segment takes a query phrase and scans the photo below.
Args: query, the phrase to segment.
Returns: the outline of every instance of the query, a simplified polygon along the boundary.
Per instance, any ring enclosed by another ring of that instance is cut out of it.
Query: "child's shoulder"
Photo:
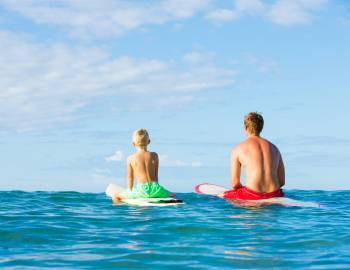
[[[136,153],[134,154],[132,154],[127,157],[127,161],[129,162],[133,160],[135,157]]]

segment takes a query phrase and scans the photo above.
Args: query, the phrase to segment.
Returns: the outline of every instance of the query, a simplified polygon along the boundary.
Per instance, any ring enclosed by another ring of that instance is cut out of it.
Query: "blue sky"
[[[285,161],[287,179],[286,189],[350,189],[348,168],[350,164],[349,88],[350,82],[350,6],[348,1],[334,0],[239,0],[233,1],[195,0],[123,1],[72,0],[50,1],[25,0],[21,1],[1,0],[0,5],[0,143],[1,155],[0,190],[70,190],[100,192],[111,182],[122,184],[126,182],[126,157],[134,151],[131,145],[131,131],[142,127],[149,130],[152,142],[149,148],[160,155],[160,181],[171,190],[183,192],[192,191],[195,183],[208,182],[229,186],[229,154],[232,147],[244,139],[241,120],[248,111],[260,111],[266,120],[263,135],[278,146]]]

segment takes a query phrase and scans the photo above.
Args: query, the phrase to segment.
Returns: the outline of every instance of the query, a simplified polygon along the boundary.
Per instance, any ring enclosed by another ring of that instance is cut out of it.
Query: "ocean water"
[[[189,193],[178,193],[178,197],[186,201],[185,205],[166,207],[139,207],[122,204],[115,205],[103,194],[68,192],[0,192],[0,269],[177,269],[350,269],[350,191],[327,192],[323,191],[303,191],[291,190],[286,192],[287,196],[296,199],[322,203],[323,208],[288,207],[273,205],[261,207],[248,207],[238,206],[222,199]]]

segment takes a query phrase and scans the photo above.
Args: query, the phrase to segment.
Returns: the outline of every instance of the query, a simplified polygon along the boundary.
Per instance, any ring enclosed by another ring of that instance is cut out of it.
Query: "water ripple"
[[[303,200],[316,201],[328,207],[324,208],[310,208],[271,206],[257,208],[236,206],[226,201],[217,198],[200,196],[192,193],[177,194],[186,204],[176,207],[137,207],[125,205],[115,205],[103,194],[88,194],[73,192],[35,192],[31,193],[16,191],[0,193],[0,269],[49,269],[53,268],[78,269],[241,269],[350,269],[350,222],[349,191],[328,192],[324,191],[287,191],[287,197]]]

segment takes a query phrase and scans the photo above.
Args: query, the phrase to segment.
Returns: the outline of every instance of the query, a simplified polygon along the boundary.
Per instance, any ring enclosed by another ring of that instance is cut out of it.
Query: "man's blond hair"
[[[149,134],[148,133],[146,129],[139,129],[135,131],[134,130],[132,141],[136,147],[137,146],[142,147],[147,146],[150,142]]]
[[[264,124],[264,120],[261,114],[260,114],[256,112],[249,112],[244,118],[244,125],[248,132],[251,134],[259,136],[263,128]]]

